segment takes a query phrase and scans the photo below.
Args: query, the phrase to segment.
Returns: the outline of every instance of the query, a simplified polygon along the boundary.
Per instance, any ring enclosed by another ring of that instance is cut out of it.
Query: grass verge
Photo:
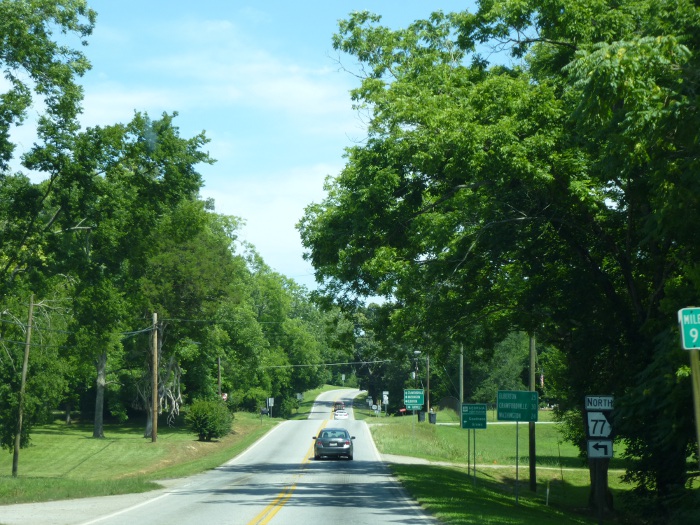
[[[589,525],[597,522],[583,509],[551,504],[547,505],[542,501],[544,497],[541,490],[537,493],[530,493],[525,487],[521,487],[517,505],[515,501],[512,473],[507,475],[504,471],[478,472],[476,483],[465,469],[434,465],[408,465],[392,464],[391,469],[409,493],[425,508],[442,522],[451,525],[497,525],[508,524],[569,525]],[[574,494],[582,492],[583,488],[567,481],[557,489],[563,492]],[[579,493],[574,499],[581,499]]]
[[[20,451],[18,478],[11,477],[12,454],[0,455],[0,472],[8,473],[0,476],[0,504],[21,503],[142,492],[158,488],[158,480],[187,476],[219,466],[249,447],[279,421],[246,413],[236,413],[233,433],[220,440],[211,442],[199,442],[194,435],[183,429],[161,428],[156,443],[143,436],[143,428],[130,425],[105,425],[105,439],[92,439],[92,426],[58,423],[37,428],[32,435],[32,446]]]
[[[528,424],[489,424],[485,430],[467,431],[456,424],[434,425],[417,421],[417,417],[368,418],[374,440],[381,453],[421,458],[434,463],[427,465],[390,464],[390,468],[414,499],[446,524],[527,524],[590,524],[598,522],[590,514],[587,506],[590,481],[587,467],[578,456],[578,450],[561,439],[555,424],[547,423],[536,425],[536,491],[532,492],[529,487]],[[630,489],[620,481],[624,466],[620,460],[613,458],[608,482],[614,495],[618,496]],[[450,413],[439,412],[436,420],[452,423]],[[516,456],[516,435],[518,444]]]

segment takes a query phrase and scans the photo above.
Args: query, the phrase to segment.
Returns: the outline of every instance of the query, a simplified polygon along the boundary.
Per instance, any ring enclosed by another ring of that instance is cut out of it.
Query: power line
[[[249,321],[245,320],[233,319],[234,320],[212,319],[193,319],[171,318],[165,318],[160,320],[164,322],[168,321],[173,322],[198,323],[224,324],[241,323],[246,323]],[[285,321],[293,319],[304,319],[299,317],[291,317],[281,321],[264,321],[252,320],[258,324],[283,324]]]
[[[360,365],[392,362],[392,360],[375,360],[373,361],[358,361],[354,362],[332,363],[303,364],[291,365],[276,365],[264,366],[258,367],[262,369],[273,368],[290,368],[313,367],[338,366],[360,364]]]

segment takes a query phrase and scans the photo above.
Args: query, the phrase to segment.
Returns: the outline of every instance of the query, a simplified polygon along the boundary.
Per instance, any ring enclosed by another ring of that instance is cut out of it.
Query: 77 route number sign
[[[614,400],[613,396],[607,395],[590,395],[585,397],[585,405],[587,444],[588,457],[592,460],[610,458],[613,456],[612,426],[612,411],[614,407]]]
[[[586,413],[587,419],[587,429],[588,437],[593,438],[609,438],[612,432],[612,425],[609,419],[609,412],[596,412],[592,411]]]

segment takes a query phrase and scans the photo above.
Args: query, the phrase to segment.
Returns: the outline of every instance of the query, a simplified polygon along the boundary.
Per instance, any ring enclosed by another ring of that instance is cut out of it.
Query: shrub
[[[284,399],[283,399],[280,407],[280,411],[279,415],[283,418],[292,418],[293,412],[299,408],[299,404],[296,398],[289,397]]]
[[[223,437],[230,433],[232,429],[233,416],[227,408],[225,403],[221,400],[195,400],[189,409],[186,418],[186,422],[191,431],[198,435],[199,441],[208,441]]]

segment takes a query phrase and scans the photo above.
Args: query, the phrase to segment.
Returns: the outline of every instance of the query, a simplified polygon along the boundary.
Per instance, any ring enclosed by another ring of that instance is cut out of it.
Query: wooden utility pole
[[[531,491],[536,492],[537,485],[536,474],[536,441],[535,422],[530,420],[529,425],[529,475],[530,479],[529,484]],[[534,334],[530,336],[530,359],[529,382],[529,390],[534,392],[536,388],[536,356],[535,337]]]
[[[23,419],[23,413],[28,363],[31,341],[32,322],[33,318],[34,297],[32,293],[30,297],[28,320],[25,342],[25,348],[23,364],[21,376],[21,381],[19,397],[19,402],[17,431],[15,437],[15,441],[13,457],[12,476],[17,478],[18,472],[19,450],[20,450]]]
[[[690,355],[691,377],[696,430],[696,436],[698,443],[698,453],[700,457],[700,358],[698,354],[700,351],[700,308],[694,307],[681,308],[678,312],[678,319],[681,338],[681,347],[685,350],[689,350]]]
[[[426,388],[427,392],[426,401],[426,410],[429,414],[431,408],[430,401],[430,356],[428,352],[426,360],[427,374],[427,383]]]
[[[460,366],[459,364],[460,372],[460,408],[464,401],[464,362],[463,347],[463,343],[460,346]]]
[[[218,364],[218,393],[220,399],[222,397],[222,393],[221,366],[221,359],[219,356],[217,360]]]
[[[158,340],[157,317],[157,313],[153,313],[153,335],[152,368],[152,442],[156,442],[157,440],[158,405]]]
[[[700,455],[700,360],[698,356],[698,349],[690,350],[691,377],[694,405],[694,410],[696,430],[696,436],[698,444],[699,457]],[[700,458],[699,460],[699,466],[700,464]]]

